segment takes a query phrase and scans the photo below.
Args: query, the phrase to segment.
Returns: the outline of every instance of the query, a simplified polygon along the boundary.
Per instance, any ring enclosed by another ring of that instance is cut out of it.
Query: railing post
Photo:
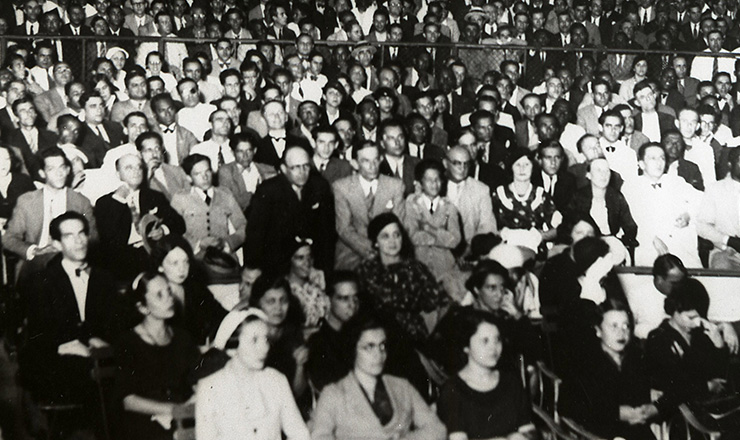
[[[7,40],[6,36],[2,35],[4,36],[0,36],[0,65],[4,65],[7,47]]]
[[[84,39],[81,45],[82,50],[81,52],[82,56],[81,69],[81,81],[86,83],[87,81],[88,70],[87,61],[87,50],[88,40]]]

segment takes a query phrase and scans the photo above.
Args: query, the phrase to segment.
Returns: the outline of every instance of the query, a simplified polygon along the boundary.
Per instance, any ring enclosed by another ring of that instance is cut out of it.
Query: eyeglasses
[[[386,352],[386,346],[385,342],[378,344],[370,343],[360,346],[359,349],[366,352],[371,352],[377,350],[381,352]]]
[[[448,158],[448,162],[453,166],[458,167],[469,167],[472,160],[465,161],[453,160],[449,160]]]

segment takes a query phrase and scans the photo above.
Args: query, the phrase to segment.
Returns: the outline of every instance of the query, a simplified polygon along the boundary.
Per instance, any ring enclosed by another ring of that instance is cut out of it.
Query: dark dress
[[[343,340],[339,332],[335,330],[324,321],[319,330],[310,337],[308,342],[309,352],[309,356],[307,364],[307,371],[313,385],[318,391],[322,390],[324,386],[342,379],[348,372],[348,368],[345,361],[345,357]]]
[[[199,352],[195,343],[186,331],[174,328],[171,342],[166,346],[155,346],[145,343],[133,329],[122,337],[118,348],[120,358],[118,380],[119,395],[123,398],[129,395],[133,395],[162,402],[183,403],[192,395],[192,390],[188,383],[188,377],[198,360]],[[122,439],[171,440],[172,434],[164,429],[161,425],[151,420],[150,416],[124,410],[121,423]]]
[[[19,173],[12,173],[11,181],[7,190],[7,197],[0,196],[0,218],[9,219],[16,204],[18,198],[26,192],[34,191],[36,188],[31,178],[25,174]]]
[[[530,403],[519,378],[514,374],[507,372],[501,371],[498,385],[492,390],[485,392],[476,391],[468,386],[458,375],[454,375],[442,388],[437,405],[437,412],[441,420],[447,428],[448,433],[463,432],[471,439],[505,437],[531,422],[530,409]]]
[[[183,307],[177,302],[176,315],[168,322],[172,326],[179,327],[187,331],[194,339],[198,345],[204,345],[207,339],[215,335],[216,330],[227,313],[213,296],[206,286],[206,285],[190,277],[183,284],[185,303]]]

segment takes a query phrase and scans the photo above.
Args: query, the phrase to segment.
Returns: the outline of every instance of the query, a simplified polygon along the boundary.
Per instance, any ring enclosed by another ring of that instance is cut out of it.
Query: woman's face
[[[582,239],[588,237],[595,237],[595,231],[592,225],[584,221],[580,221],[572,228],[571,233],[572,244],[576,243]]]
[[[11,160],[9,151],[5,148],[0,148],[0,176],[6,176],[10,174],[11,168]]]
[[[683,332],[688,333],[697,328],[701,325],[701,317],[696,310],[687,310],[689,311],[676,312],[672,315],[671,319]]]
[[[268,339],[269,328],[268,324],[261,320],[257,320],[242,325],[241,332],[239,335],[239,343],[236,356],[248,370],[258,371],[263,369],[270,347]]]
[[[531,161],[528,157],[524,156],[515,161],[512,166],[512,170],[514,181],[521,182],[529,182],[531,178],[533,165]]]
[[[362,27],[358,24],[353,24],[348,33],[348,37],[349,41],[354,42],[358,42],[362,40],[363,38],[363,34]]]
[[[647,74],[648,66],[647,61],[643,60],[641,60],[635,64],[635,75],[639,77],[645,77]]]
[[[293,255],[291,259],[291,273],[301,279],[308,279],[313,263],[312,253],[310,246],[301,246]]]
[[[488,310],[492,311],[499,310],[506,292],[505,283],[505,279],[499,275],[493,274],[489,274],[480,288],[476,288],[475,292],[481,302]]]
[[[470,338],[469,345],[464,350],[468,357],[468,362],[476,364],[483,367],[492,369],[495,368],[500,358],[503,347],[500,334],[498,328],[493,324],[486,322],[479,323],[479,325],[475,334]]]
[[[394,105],[393,99],[389,97],[383,96],[378,99],[378,106],[380,111],[384,113],[391,113]]]
[[[117,51],[112,54],[111,55],[110,59],[113,64],[118,71],[122,70],[125,66],[126,58],[122,52],[118,51]]]
[[[175,312],[174,303],[174,298],[172,294],[170,286],[166,279],[162,276],[157,276],[148,282],[145,298],[146,302],[144,307],[148,315],[154,318],[164,320],[173,317]]]
[[[606,351],[616,353],[622,353],[626,347],[630,340],[631,335],[629,317],[625,311],[616,310],[612,310],[607,312],[603,315],[603,319],[600,325],[596,327],[596,335],[601,341],[602,348]]]
[[[357,343],[354,369],[359,372],[376,377],[381,375],[387,357],[386,346],[386,335],[384,329],[370,329],[363,332]]]
[[[400,227],[398,223],[390,223],[381,230],[377,238],[377,245],[380,255],[388,257],[395,257],[400,254],[402,246],[402,240],[403,240]]]
[[[100,94],[104,101],[106,101],[111,97],[112,93],[111,89],[105,81],[99,81],[95,86],[95,90]]]
[[[349,74],[350,78],[353,84],[358,87],[363,87],[366,82],[366,75],[363,68],[359,65],[355,65],[350,69]]]
[[[431,198],[437,197],[440,193],[442,185],[442,179],[440,174],[438,170],[434,169],[427,169],[422,177],[421,184],[422,190],[424,194]]]
[[[190,264],[188,255],[182,248],[178,247],[171,250],[164,258],[160,267],[160,272],[162,272],[169,282],[180,285],[185,281],[189,273]]]
[[[265,313],[268,317],[268,324],[275,326],[280,326],[284,321],[287,316],[289,305],[288,293],[281,289],[269,289],[262,297],[259,302],[259,306]]]

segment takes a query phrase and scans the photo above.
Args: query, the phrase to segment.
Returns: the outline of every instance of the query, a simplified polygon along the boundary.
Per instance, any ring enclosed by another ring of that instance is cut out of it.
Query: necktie
[[[174,126],[161,126],[162,130],[165,134],[168,133],[174,133],[175,129]]]
[[[320,168],[320,172],[322,173],[326,170],[326,166],[327,166],[326,162],[322,162],[324,163],[321,163]]]
[[[78,278],[79,277],[84,273],[89,275],[90,271],[90,267],[87,263],[83,263],[82,265],[75,269],[75,274]]]
[[[434,203],[432,202],[430,203],[430,207],[429,211],[431,215],[432,214],[433,215],[435,210],[434,209]]]
[[[683,95],[685,90],[684,81],[685,80],[681,79],[679,80],[678,81],[677,88],[680,94],[681,93]]]
[[[712,75],[713,79],[714,77],[718,72],[719,68],[719,59],[718,57],[714,57],[713,62],[713,66]]]
[[[79,28],[72,27],[73,34],[76,36],[79,36]]]
[[[210,205],[212,200],[210,196],[209,196],[207,192],[205,194],[205,202],[209,207]]]
[[[375,196],[374,193],[373,188],[371,185],[365,198],[365,199],[368,210],[368,212],[370,211],[374,203]]]
[[[132,217],[132,223],[135,228],[139,228],[139,223],[141,219],[140,213],[136,206],[133,195],[127,199],[127,205],[131,213]]]
[[[383,426],[389,423],[393,416],[393,408],[388,393],[384,386],[382,379],[379,378],[375,388],[374,397],[371,407]]]
[[[224,156],[222,150],[222,146],[219,146],[218,157],[218,167],[220,168],[225,163]]]
[[[400,170],[400,165],[398,164],[396,164],[396,166],[394,170],[394,177],[401,179]]]

